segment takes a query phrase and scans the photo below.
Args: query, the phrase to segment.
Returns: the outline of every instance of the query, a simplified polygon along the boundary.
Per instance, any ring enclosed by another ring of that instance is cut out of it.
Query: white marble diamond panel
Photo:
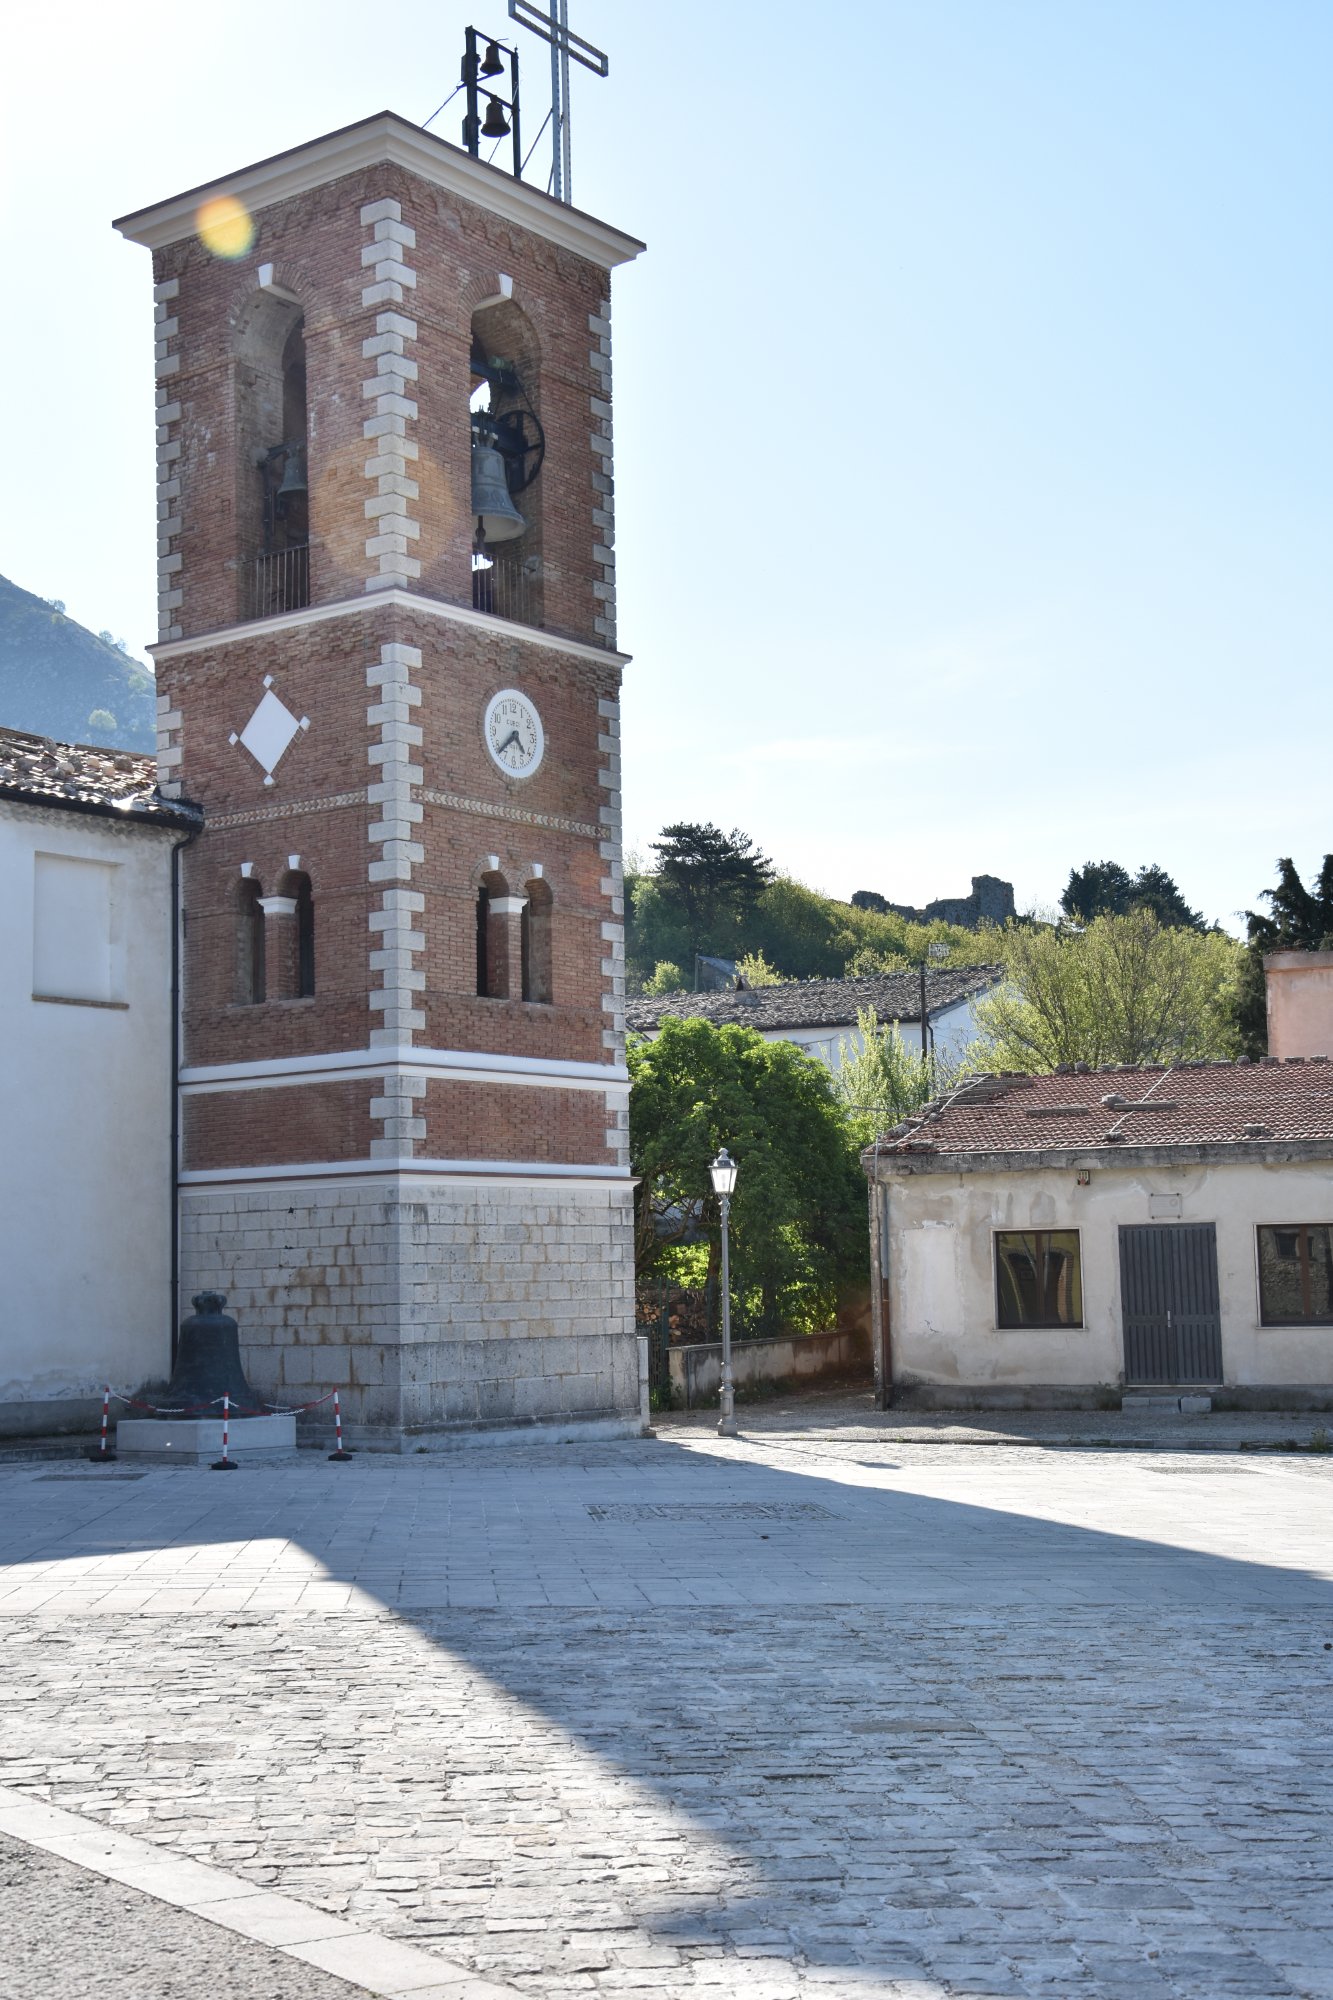
[[[297,733],[309,725],[304,718],[298,720],[270,688],[264,694],[238,740],[265,772],[265,783],[272,783],[272,774]]]

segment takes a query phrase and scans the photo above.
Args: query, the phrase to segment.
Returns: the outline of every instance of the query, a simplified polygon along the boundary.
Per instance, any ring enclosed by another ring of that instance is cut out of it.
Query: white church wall
[[[6,1249],[5,1304],[0,1316],[0,1434],[52,1430],[85,1421],[98,1409],[103,1382],[124,1390],[169,1371],[170,1161],[170,835],[90,815],[0,801],[0,1035],[5,1054],[0,1073],[0,1203]]]

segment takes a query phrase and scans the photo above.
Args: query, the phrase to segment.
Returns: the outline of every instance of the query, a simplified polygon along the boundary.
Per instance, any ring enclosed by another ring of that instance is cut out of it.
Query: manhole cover
[[[624,1521],[661,1519],[670,1521],[710,1523],[723,1520],[831,1520],[839,1518],[819,1505],[807,1503],[718,1502],[714,1504],[702,1503],[656,1503],[588,1505],[587,1512],[593,1519]]]
[[[1251,1476],[1256,1468],[1223,1465],[1205,1464],[1199,1465],[1154,1466],[1148,1468],[1155,1476]]]

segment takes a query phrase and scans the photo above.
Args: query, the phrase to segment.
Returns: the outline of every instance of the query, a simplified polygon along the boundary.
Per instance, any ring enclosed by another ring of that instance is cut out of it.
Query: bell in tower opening
[[[509,303],[481,311],[474,315],[471,354],[471,501],[474,526],[473,567],[473,608],[526,621],[538,594],[541,565],[540,475],[545,449],[544,432],[534,404],[537,372],[535,340],[522,315]],[[514,496],[529,493],[521,511]],[[491,351],[503,341],[508,353]]]

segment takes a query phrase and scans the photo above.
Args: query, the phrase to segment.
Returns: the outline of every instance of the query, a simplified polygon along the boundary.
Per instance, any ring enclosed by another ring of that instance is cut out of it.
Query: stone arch
[[[239,616],[248,618],[296,609],[309,602],[308,409],[304,309],[299,296],[273,281],[243,298],[232,319],[236,463],[235,515],[238,535]]]
[[[507,879],[498,867],[498,859],[492,856],[489,863],[474,873],[476,924],[476,991],[479,998],[507,998],[509,989],[507,939],[502,914],[510,899]]]
[[[524,885],[525,902],[521,915],[521,990],[523,1001],[550,1005],[553,1001],[553,898],[551,888],[543,874],[531,878]]]
[[[316,958],[315,901],[311,877],[305,869],[289,867],[280,880],[278,892],[279,899],[292,905],[290,913],[283,911],[287,932],[283,953],[282,997],[303,999],[314,997],[316,990]]]
[[[507,278],[501,277],[478,284],[480,295],[465,324],[469,348],[469,425],[473,467],[495,475],[498,460],[477,455],[500,450],[511,518],[476,510],[473,521],[473,605],[477,609],[532,625],[542,624],[543,480],[539,469],[525,486],[518,482],[532,474],[533,461],[515,456],[518,439],[542,435],[542,345],[535,324],[514,298]],[[487,282],[500,288],[488,293],[481,286]]]
[[[266,923],[261,882],[251,874],[239,877],[235,894],[236,932],[235,998],[239,1005],[261,1004],[266,999]]]

